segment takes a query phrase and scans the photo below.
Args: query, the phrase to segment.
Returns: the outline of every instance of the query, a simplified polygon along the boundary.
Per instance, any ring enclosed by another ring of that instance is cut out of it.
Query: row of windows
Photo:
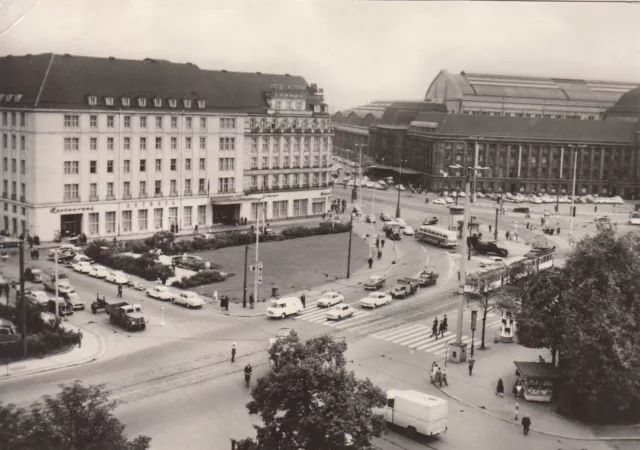
[[[258,167],[258,157],[251,157],[251,169],[270,169],[268,168],[276,169],[280,168],[280,159],[279,155],[273,155],[271,159],[271,166],[268,156],[263,156],[261,160],[261,165]],[[290,160],[289,155],[284,155],[282,159],[282,168],[290,168]],[[300,162],[300,156],[294,156],[291,166],[293,168],[297,168],[301,167]],[[311,161],[310,157],[305,155],[303,159],[303,163],[302,167],[311,167]],[[313,159],[313,167],[320,167],[320,156],[315,155]],[[322,155],[322,165],[326,167],[328,164],[328,155]]]
[[[185,179],[183,187],[183,195],[207,195],[209,187],[205,178],[198,179],[197,191],[193,192],[193,179]],[[81,200],[79,183],[69,183],[64,185],[64,199],[76,201]],[[222,177],[218,179],[218,193],[235,192],[235,178],[231,177]],[[95,201],[99,200],[100,194],[98,187],[98,183],[93,182],[89,186],[89,201]],[[132,183],[129,181],[124,181],[122,185],[122,198],[132,198]],[[156,196],[162,196],[164,192],[163,187],[163,180],[155,180],[153,183],[153,190],[152,194]],[[149,194],[147,187],[147,181],[139,181],[138,186],[138,198],[146,198]],[[115,186],[114,182],[108,182],[105,184],[106,190],[106,198],[110,200],[115,198]],[[178,195],[178,180],[170,180],[169,185],[169,189],[170,195]]]
[[[515,112],[483,111],[485,110],[464,110],[462,114],[473,115],[500,116],[515,117],[541,118],[564,119],[596,120],[596,116],[592,115],[566,114],[535,113]]]
[[[276,219],[284,219],[289,217],[288,209],[289,201],[285,200],[273,201],[271,204],[271,218]],[[303,217],[309,215],[309,203],[308,199],[295,199],[293,202],[293,206],[292,217]],[[256,203],[251,203],[251,215],[250,220],[258,220],[258,218],[262,219],[267,211],[267,205],[264,203]],[[319,199],[313,199],[311,214],[323,214],[326,210],[326,203],[325,199],[321,198]]]
[[[15,158],[11,158],[11,172],[13,173],[17,173],[17,166],[18,162]],[[8,157],[3,157],[3,169],[4,173],[9,171],[9,161]],[[19,161],[20,167],[20,173],[25,175],[26,171],[26,162],[25,160],[21,160]]]
[[[9,184],[8,180],[3,180],[3,196],[7,198],[10,194],[14,200],[17,199],[17,192],[17,182],[11,182],[11,192],[9,192]],[[20,183],[20,197],[25,197],[26,187],[25,183]]]
[[[151,224],[154,230],[160,230],[166,227],[174,224],[178,224],[178,207],[168,207],[167,223],[165,220],[164,208],[144,209],[138,209],[136,212],[137,218],[136,231],[148,231]],[[187,206],[183,207],[183,213],[181,221],[182,227],[190,227],[196,224],[203,225],[206,223],[206,205],[198,205],[196,212],[196,217],[193,216],[193,206]],[[134,231],[133,210],[125,210],[121,212],[121,232],[127,232]],[[92,235],[96,235],[100,233],[100,213],[88,213],[88,234]],[[105,233],[116,233],[116,211],[108,211],[104,213]],[[153,218],[153,223],[149,224],[150,216],[150,210]]]
[[[330,179],[330,174],[314,173],[305,173],[301,174],[288,174],[268,175],[262,176],[260,180],[258,176],[250,176],[250,188],[255,190],[261,188],[268,189],[287,188],[314,187],[325,186],[329,185]]]
[[[9,134],[3,133],[2,142],[2,149],[9,149],[9,140],[11,141],[11,150],[17,150],[18,144],[19,140],[19,146],[20,150],[26,150],[26,136],[22,135],[18,136],[19,135],[12,134],[9,139]]]
[[[26,127],[26,114],[23,112],[12,112],[2,111],[2,125],[5,127],[11,126],[12,127],[20,126],[21,127]]]
[[[80,138],[76,137],[64,137],[64,150],[69,151],[78,151],[80,148]],[[220,150],[235,150],[235,138],[219,138],[219,146]],[[125,150],[132,150],[132,137],[124,137],[122,147]],[[98,137],[89,137],[89,144],[90,150],[98,150]],[[115,138],[111,137],[106,137],[106,146],[107,150],[115,150]],[[194,138],[186,136],[184,149],[190,150],[194,148]],[[163,137],[155,137],[154,148],[157,150],[163,150]],[[139,150],[147,150],[147,137],[139,137]],[[170,150],[178,150],[178,137],[170,137]],[[199,137],[199,149],[203,150],[207,149],[207,137]]]
[[[311,128],[316,129],[328,129],[330,126],[330,119],[327,118],[323,119],[301,119],[295,118],[291,119],[285,118],[263,118],[259,121],[253,117],[249,122],[251,129],[259,128],[264,129],[284,129],[292,127],[297,129],[302,128],[307,129]]]
[[[251,148],[252,152],[257,152],[260,147],[264,151],[269,151],[270,148],[276,151],[283,149],[288,152],[293,142],[293,150],[299,150],[304,143],[305,150],[309,150],[312,146],[316,152],[320,147],[324,150],[328,149],[329,141],[328,137],[324,137],[321,139],[317,139],[309,137],[305,137],[303,142],[302,137],[296,137],[292,138],[288,137],[281,137],[280,139],[276,138],[251,138]]]
[[[17,205],[13,204],[12,207],[12,211],[14,214],[18,214],[18,210]],[[21,207],[20,211],[22,216],[26,216],[26,209],[25,207]],[[3,207],[4,211],[8,212],[9,210],[9,204],[5,202]]]
[[[65,174],[80,174],[80,161],[64,161],[63,168]],[[219,158],[219,170],[235,170],[235,158]],[[89,160],[89,173],[94,174],[98,172],[98,160]],[[131,172],[132,165],[130,158],[123,160],[123,172],[127,173]],[[172,171],[177,171],[178,160],[175,158],[169,159],[169,169]],[[139,172],[147,172],[147,160],[142,158],[139,162]],[[188,171],[192,170],[192,158],[185,158],[184,163],[184,170]],[[160,173],[163,169],[162,159],[155,159],[155,171]],[[107,160],[107,173],[114,173],[114,160]],[[199,170],[203,171],[206,170],[206,158],[199,158]]]
[[[286,100],[276,100],[271,103],[273,109],[278,110],[303,110],[303,101],[299,100],[294,101]]]
[[[79,128],[81,125],[81,115],[68,114],[63,116],[63,124],[65,128]],[[220,129],[236,129],[236,118],[220,118]],[[178,130],[182,117],[172,116],[169,119],[169,128]],[[101,116],[95,115],[89,115],[89,124],[90,128],[98,128]],[[165,116],[154,116],[155,129],[164,129],[165,121]],[[116,115],[106,115],[106,128],[115,128],[116,124]],[[122,124],[124,128],[132,128],[134,116],[126,115],[122,119]],[[148,128],[148,116],[136,116],[138,119],[139,128],[144,129]],[[194,129],[194,118],[188,116],[183,118],[185,129]],[[208,124],[208,117],[198,117],[199,130],[207,130]]]
[[[98,104],[98,96],[91,95],[87,97],[88,104],[94,106]],[[158,108],[163,106],[163,99],[158,97],[152,98],[153,106]],[[103,97],[105,106],[114,106],[114,97],[110,96]],[[131,106],[131,98],[127,97],[120,97],[121,105],[127,107]],[[136,98],[139,107],[146,107],[147,103],[147,98],[141,97]],[[185,108],[192,108],[192,99],[182,99],[182,106]],[[168,106],[175,109],[178,105],[178,99],[168,99]],[[206,104],[205,100],[200,99],[196,100],[197,108],[204,109]]]

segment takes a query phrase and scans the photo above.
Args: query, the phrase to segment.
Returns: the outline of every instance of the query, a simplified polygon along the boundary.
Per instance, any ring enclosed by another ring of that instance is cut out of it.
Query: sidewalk
[[[386,239],[383,254],[380,260],[374,257],[374,264],[371,270],[365,265],[355,270],[351,275],[349,279],[343,278],[334,280],[315,287],[310,289],[288,293],[285,295],[298,296],[305,295],[307,302],[320,297],[327,292],[338,292],[342,293],[361,286],[368,280],[371,275],[387,276],[394,268],[396,263],[401,256],[394,242]],[[222,311],[219,307],[219,303],[212,304],[215,310],[223,314],[238,317],[253,317],[266,315],[266,311],[269,306],[269,300],[256,303],[252,311],[249,307],[243,308],[241,303],[230,303],[229,307],[229,311]],[[354,220],[353,239],[365,239],[366,235],[372,233],[369,224]]]
[[[69,321],[63,321],[61,326],[69,330],[76,331],[81,331],[83,335],[81,347],[74,346],[66,352],[42,358],[36,358],[7,363],[5,359],[4,368],[0,369],[0,381],[33,374],[80,365],[95,361],[104,355],[106,348],[105,343],[103,338],[84,326],[78,326]]]
[[[640,440],[640,425],[627,427],[603,426],[590,426],[564,418],[554,413],[554,405],[545,403],[530,403],[521,398],[518,402],[519,410],[519,420],[515,420],[516,406],[516,397],[511,393],[516,380],[514,361],[537,361],[540,355],[550,362],[550,356],[547,350],[526,348],[516,344],[495,343],[491,342],[486,350],[476,350],[474,356],[476,361],[473,371],[473,375],[469,376],[467,364],[447,363],[447,376],[450,386],[440,389],[449,397],[461,403],[482,411],[492,416],[521,428],[520,421],[525,414],[531,418],[533,432],[566,439],[579,440]],[[495,394],[497,382],[500,377],[503,381],[505,390],[503,398]]]

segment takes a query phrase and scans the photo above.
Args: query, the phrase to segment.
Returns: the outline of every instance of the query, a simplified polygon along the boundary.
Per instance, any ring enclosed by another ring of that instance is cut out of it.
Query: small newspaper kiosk
[[[535,402],[551,402],[552,400],[555,381],[560,377],[558,369],[549,363],[523,362],[513,361],[519,374],[519,378],[517,383],[523,387],[522,395],[525,400]]]

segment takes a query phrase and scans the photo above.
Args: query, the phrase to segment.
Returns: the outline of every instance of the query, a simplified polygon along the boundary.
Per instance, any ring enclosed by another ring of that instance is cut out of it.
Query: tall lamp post
[[[449,359],[453,362],[459,363],[466,361],[466,350],[467,344],[462,342],[463,317],[464,311],[465,296],[464,291],[466,283],[466,258],[465,250],[470,251],[467,244],[469,215],[470,209],[470,178],[479,170],[487,170],[487,167],[464,167],[460,165],[452,165],[448,168],[464,171],[465,185],[465,205],[463,217],[462,242],[460,248],[460,260],[459,264],[460,276],[460,298],[458,306],[457,323],[456,337],[455,341],[450,344],[453,348],[449,355]]]
[[[398,183],[396,187],[398,191],[397,203],[396,212],[396,218],[400,218],[401,216],[400,200],[401,196],[401,192],[400,187],[402,178],[402,163],[408,161],[400,159],[399,163],[399,178]]]
[[[355,145],[358,149],[359,158],[358,162],[358,166],[356,175],[356,179],[354,183],[354,187],[352,195],[352,201],[360,205],[360,196],[358,186],[361,181],[362,177],[362,147],[368,145],[363,143],[356,143]]]
[[[258,285],[262,283],[262,266],[259,260],[259,238],[261,233],[260,230],[260,218],[262,210],[262,206],[264,199],[271,197],[275,197],[275,194],[264,194],[264,184],[263,187],[263,194],[258,201],[256,228],[255,232],[256,236],[256,244],[254,272],[254,299],[257,303],[258,299]],[[265,209],[263,219],[263,225],[266,229],[266,201],[265,204]]]
[[[586,145],[569,145],[570,148],[573,148],[574,153],[573,170],[572,196],[571,202],[570,219],[570,234],[571,238],[573,236],[574,218],[574,209],[575,195],[576,183],[577,163],[578,149],[586,148]]]
[[[561,150],[560,159],[559,180],[561,180],[563,175],[562,174],[563,170],[564,154],[564,147],[562,147]],[[560,186],[560,182],[558,182],[557,187],[557,196],[556,201],[555,212],[559,212],[559,206]]]
[[[474,136],[470,136],[470,139],[473,139],[475,141],[474,156],[474,160],[473,164],[476,168],[479,164],[479,146],[478,141],[483,139],[483,137]],[[473,179],[472,197],[471,202],[476,204],[477,182],[477,174],[474,170]]]

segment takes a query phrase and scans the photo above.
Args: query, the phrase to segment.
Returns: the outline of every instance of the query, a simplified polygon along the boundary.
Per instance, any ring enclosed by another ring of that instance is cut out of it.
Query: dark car
[[[513,212],[520,213],[530,214],[530,208],[528,207],[515,207],[517,208],[513,208]]]
[[[38,283],[42,281],[42,278],[43,274],[41,270],[35,268],[29,267],[25,269],[25,278],[26,280],[31,282]]]
[[[425,219],[422,224],[423,225],[434,225],[438,224],[439,220],[438,217],[433,216],[435,217]]]

